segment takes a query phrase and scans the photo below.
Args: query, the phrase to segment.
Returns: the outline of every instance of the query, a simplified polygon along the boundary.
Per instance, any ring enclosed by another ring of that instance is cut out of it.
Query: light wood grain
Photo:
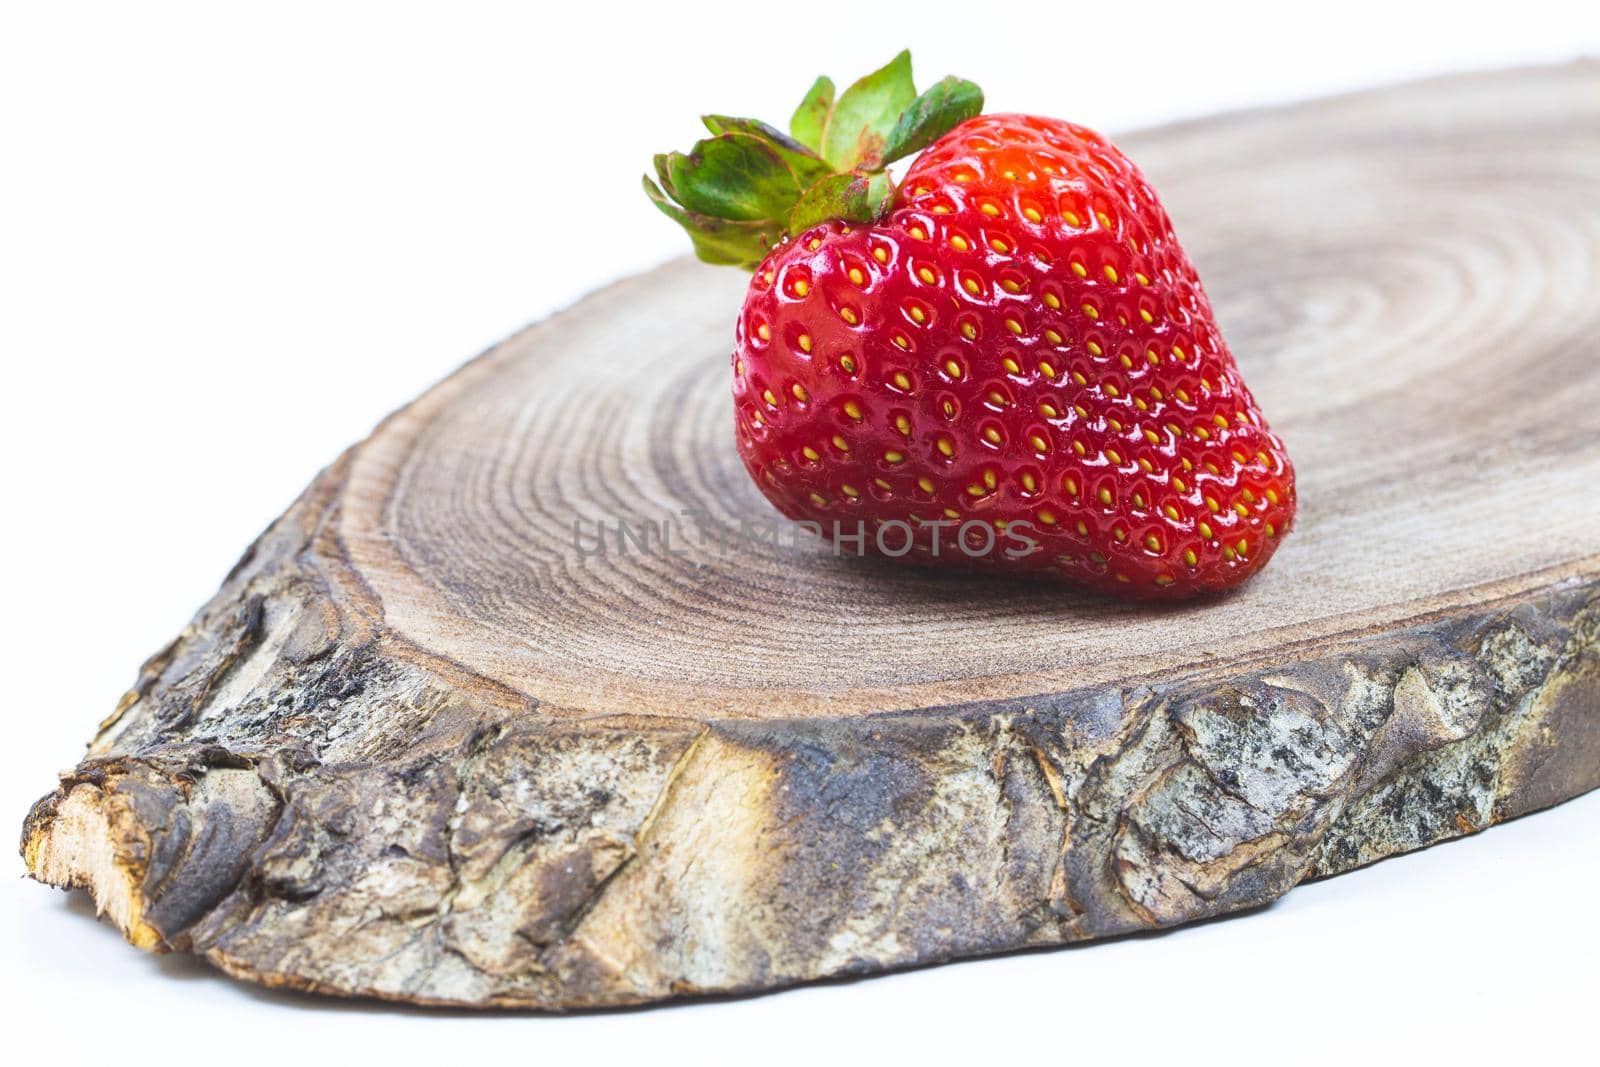
[[[327,470],[252,550],[183,635],[149,662],[80,765],[30,815],[23,848],[36,878],[89,888],[136,945],[190,950],[256,982],[426,1002],[581,1007],[744,989],[1171,925],[1269,901],[1297,883],[1494,824],[1600,785],[1600,65],[1461,77],[1166,128],[1121,139],[1164,197],[1250,385],[1296,461],[1302,510],[1293,534],[1259,578],[1232,596],[1174,606],[1118,603],[1060,589],[789,550],[701,543],[691,512],[725,532],[776,518],[742,470],[732,445],[728,358],[743,276],[684,261],[617,284],[494,348],[394,416]],[[582,552],[597,524],[672,524],[673,550]]]
[[[690,510],[729,530],[775,517],[729,450],[728,352],[743,275],[684,262],[618,285],[507,342],[390,422],[354,456],[339,533],[394,632],[553,707],[579,714],[618,711],[756,716],[849,713],[1025,696],[1256,655],[1504,598],[1600,568],[1600,366],[1592,339],[1600,335],[1600,191],[1594,109],[1555,106],[1548,92],[1449,82],[1411,92],[1400,116],[1382,94],[1301,108],[1291,122],[1234,121],[1128,137],[1127,147],[1163,193],[1245,374],[1301,471],[1303,517],[1279,559],[1237,597],[1159,611],[1051,589],[927,575],[880,564],[840,565],[823,553],[724,552],[694,542]],[[573,523],[674,523],[681,559],[659,552],[584,559],[573,544]]]

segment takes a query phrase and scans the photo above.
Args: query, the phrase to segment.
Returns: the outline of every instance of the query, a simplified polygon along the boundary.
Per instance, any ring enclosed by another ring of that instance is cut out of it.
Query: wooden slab
[[[943,575],[745,539],[775,519],[733,453],[727,362],[743,275],[680,261],[616,285],[496,347],[396,415],[330,467],[250,551],[187,631],[149,662],[82,762],[28,817],[23,850],[35,878],[88,888],[136,945],[196,951],[231,973],[268,984],[426,1002],[571,1008],[755,988],[1179,923],[1269,901],[1297,883],[1481,828],[1600,785],[1600,65],[1585,64],[1444,80],[1177,126],[1122,139],[1163,194],[1251,386],[1296,459],[1303,507],[1296,529],[1265,573],[1235,596],[1172,607],[1115,603],[1044,586]],[[655,536],[620,544],[618,523]]]

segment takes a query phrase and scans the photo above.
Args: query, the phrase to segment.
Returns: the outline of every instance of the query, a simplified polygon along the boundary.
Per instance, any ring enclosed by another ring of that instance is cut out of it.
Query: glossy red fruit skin
[[[868,553],[881,547],[873,532],[889,522],[883,544],[896,555],[915,530],[914,546],[900,558],[1048,577],[1127,598],[1177,598],[1236,586],[1265,564],[1293,523],[1296,504],[1293,468],[1281,440],[1268,428],[1217,327],[1201,284],[1154,193],[1134,165],[1099,134],[1071,124],[1030,116],[988,115],[965,122],[922,155],[906,175],[890,214],[878,225],[822,224],[775,249],[754,274],[738,324],[733,362],[736,436],[740,457],[764,493],[786,516],[848,535],[864,522]],[[980,526],[965,527],[971,549],[957,551],[957,525],[979,520],[998,532],[986,553]],[[944,549],[933,559],[935,533]]]

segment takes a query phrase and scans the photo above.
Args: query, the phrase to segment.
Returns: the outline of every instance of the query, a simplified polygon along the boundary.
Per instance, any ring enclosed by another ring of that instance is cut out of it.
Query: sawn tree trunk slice
[[[1124,140],[1165,197],[1245,374],[1298,463],[1303,508],[1296,531],[1261,577],[1236,596],[1177,607],[1119,604],[1062,591],[697,537],[772,519],[733,451],[727,361],[743,276],[682,261],[614,286],[491,350],[388,421],[329,468],[251,550],[187,630],[148,663],[79,766],[28,816],[23,851],[35,878],[88,888],[135,945],[195,951],[233,975],[269,984],[422,1002],[572,1008],[762,987],[1176,924],[1270,901],[1293,886],[1546,806],[1600,785],[1600,66],[1580,65],[1441,81],[1162,129]],[[595,522],[671,523],[671,544],[591,552]]]

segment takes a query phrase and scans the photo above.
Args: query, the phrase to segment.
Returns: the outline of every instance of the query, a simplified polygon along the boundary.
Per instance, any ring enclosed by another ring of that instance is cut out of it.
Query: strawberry
[[[1176,598],[1234,587],[1264,566],[1294,521],[1294,472],[1281,440],[1269,429],[1213,319],[1209,302],[1160,202],[1137,168],[1105,137],[1072,123],[1026,115],[981,115],[982,96],[972,84],[949,77],[918,97],[904,53],[835,98],[831,81],[819,79],[791,123],[792,138],[753,121],[707,117],[712,136],[689,153],[659,156],[651,199],[689,230],[701,258],[754,271],[736,328],[733,365],[737,451],[764,494],[789,518],[815,523],[838,544],[896,558],[1050,577],[1121,597]],[[896,186],[884,167],[925,148]]]

